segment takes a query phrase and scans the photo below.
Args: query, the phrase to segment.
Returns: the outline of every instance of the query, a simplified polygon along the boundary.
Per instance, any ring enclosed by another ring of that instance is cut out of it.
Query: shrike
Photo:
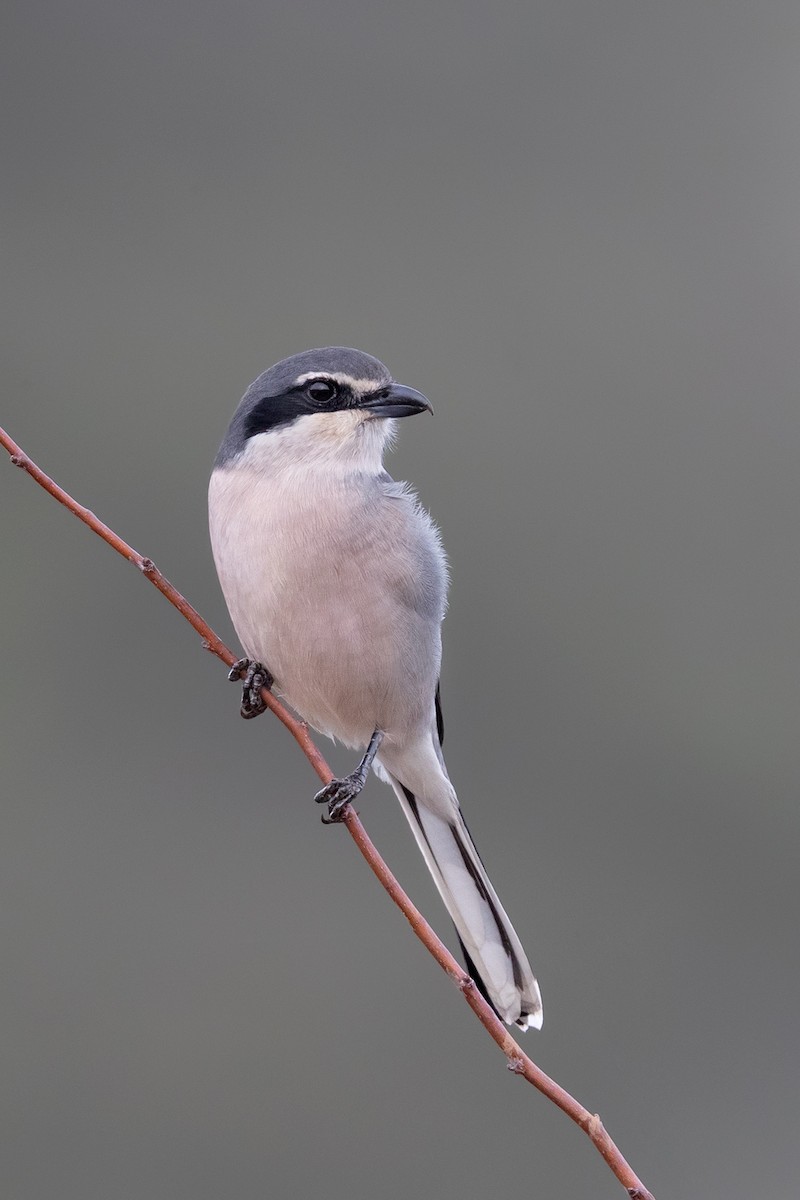
[[[398,419],[432,409],[424,395],[396,383],[380,361],[354,349],[327,347],[291,356],[266,371],[250,385],[236,410],[215,461],[209,488],[210,533],[217,571],[234,626],[247,656],[230,673],[243,681],[242,716],[251,717],[262,711],[261,686],[273,687],[315,729],[365,753],[354,774],[328,785],[317,797],[334,821],[362,788],[370,767],[394,789],[458,934],[470,972],[503,1021],[523,1028],[542,1027],[542,1006],[539,989],[519,939],[494,890],[465,823],[441,753],[443,730],[438,686],[448,570],[438,531],[407,484],[394,482],[383,468],[382,456]]]

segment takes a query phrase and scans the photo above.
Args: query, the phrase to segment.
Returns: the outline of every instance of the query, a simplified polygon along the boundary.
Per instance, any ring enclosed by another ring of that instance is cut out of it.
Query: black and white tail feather
[[[543,1012],[540,991],[524,950],[488,876],[460,810],[447,774],[440,746],[443,731],[437,690],[437,726],[432,735],[442,776],[441,783],[446,783],[450,801],[444,816],[440,801],[434,800],[437,812],[385,767],[381,772],[395,791],[446,908],[454,923],[468,971],[483,995],[501,1019],[522,1029],[542,1027]]]

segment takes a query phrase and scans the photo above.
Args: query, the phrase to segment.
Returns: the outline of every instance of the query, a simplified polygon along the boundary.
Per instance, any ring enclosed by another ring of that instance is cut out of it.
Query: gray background
[[[600,1115],[657,1197],[793,1197],[798,1185],[798,876],[800,500],[800,6],[782,2],[330,4],[20,4],[6,12],[3,177],[5,200],[2,423],[48,471],[162,567],[225,636],[231,636],[204,529],[206,474],[233,407],[250,379],[276,359],[312,345],[344,342],[370,351],[434,401],[437,416],[406,422],[390,470],[412,480],[442,526],[454,577],[443,680],[449,765],[481,850],[543,983],[546,1023],[525,1042],[542,1066]],[[276,721],[240,722],[235,691],[173,611],[131,569],[10,466],[0,471],[2,647],[2,1194],[14,1200],[249,1200],[256,1197],[617,1197],[623,1193],[581,1133],[517,1079],[369,876],[345,833],[320,826],[311,771]],[[369,829],[410,891],[447,937],[450,927],[389,791],[372,780],[360,806]]]

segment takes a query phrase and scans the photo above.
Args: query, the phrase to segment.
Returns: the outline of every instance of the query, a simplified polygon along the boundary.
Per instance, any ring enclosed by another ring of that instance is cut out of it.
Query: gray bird
[[[394,432],[396,419],[432,409],[423,394],[395,383],[382,362],[354,349],[328,347],[294,355],[269,368],[250,385],[238,406],[216,458],[209,488],[210,534],[217,571],[231,617],[246,655],[230,674],[244,681],[242,716],[262,712],[261,686],[272,686],[315,729],[365,753],[356,771],[319,792],[333,821],[362,788],[370,767],[394,789],[458,934],[470,973],[504,1022],[540,1029],[543,1003],[527,957],[489,879],[465,823],[444,763],[438,684],[441,656],[441,624],[446,606],[447,568],[438,530],[407,484],[394,482],[383,468],[382,455]]]

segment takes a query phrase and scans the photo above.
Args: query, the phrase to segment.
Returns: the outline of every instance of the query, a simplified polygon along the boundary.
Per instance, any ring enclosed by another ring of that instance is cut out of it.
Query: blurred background
[[[434,401],[436,416],[405,423],[388,469],[412,481],[442,527],[454,575],[442,683],[450,771],[493,879],[528,949],[545,996],[545,1028],[524,1041],[538,1062],[602,1119],[656,1197],[784,1197],[797,1193],[800,780],[800,405],[800,9],[794,1],[450,3],[122,4],[8,4],[3,43],[4,296],[1,422],[41,466],[160,566],[225,637],[233,638],[208,551],[204,497],[211,460],[244,387],[271,362],[315,344],[358,345]],[[223,668],[151,587],[21,473],[0,469],[0,679],[3,1194],[15,1200],[190,1200],[310,1197],[621,1196],[621,1189],[580,1131],[517,1079],[372,879],[345,832],[320,825],[312,771],[276,720],[243,723]],[[450,926],[390,791],[372,779],[359,805],[368,829],[408,890],[452,944]],[[353,759],[331,749],[338,771]]]

